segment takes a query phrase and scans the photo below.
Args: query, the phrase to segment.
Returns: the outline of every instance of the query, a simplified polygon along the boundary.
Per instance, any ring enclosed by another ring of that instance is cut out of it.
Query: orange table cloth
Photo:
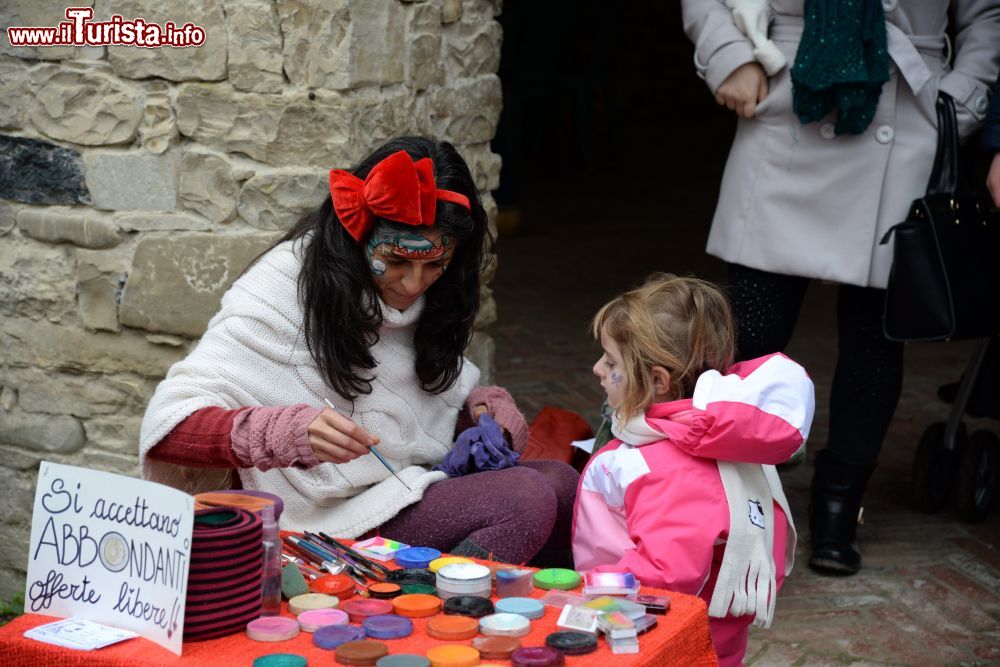
[[[273,653],[293,653],[305,656],[311,665],[335,665],[333,651],[318,648],[313,643],[311,633],[302,632],[295,638],[281,642],[263,643],[251,640],[242,633],[212,640],[183,643],[183,656],[177,656],[158,645],[143,638],[134,639],[94,651],[80,651],[56,646],[23,637],[23,633],[32,627],[56,620],[48,616],[29,614],[17,618],[0,628],[0,666],[106,666],[110,667],[175,665],[208,666],[251,665],[254,658]],[[640,653],[614,655],[602,638],[597,651],[581,656],[566,656],[566,667],[619,665],[651,667],[669,665],[718,665],[710,637],[706,606],[700,598],[681,594],[643,589],[654,594],[667,594],[671,599],[671,607],[655,628],[639,636]],[[470,644],[471,640],[452,642],[433,639],[426,634],[427,618],[414,618],[414,633],[406,638],[385,641],[391,653],[413,653],[423,655],[431,648],[446,644]],[[524,646],[541,646],[549,633],[557,631],[558,610],[547,607],[544,617],[532,621],[531,633],[519,639]],[[510,661],[489,660],[484,662],[506,664]],[[545,592],[536,589],[532,597],[539,597]],[[287,605],[283,603],[283,614],[289,616]]]

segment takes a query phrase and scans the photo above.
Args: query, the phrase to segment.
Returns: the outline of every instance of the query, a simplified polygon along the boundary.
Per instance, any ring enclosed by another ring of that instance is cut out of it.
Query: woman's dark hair
[[[445,272],[424,292],[424,305],[414,333],[416,355],[415,370],[425,392],[440,393],[452,386],[462,370],[463,352],[471,338],[479,306],[480,272],[492,256],[493,240],[487,229],[487,217],[468,167],[451,143],[420,137],[400,137],[383,144],[350,172],[363,180],[378,162],[403,149],[415,160],[428,156],[433,162],[436,187],[467,195],[472,211],[454,203],[437,200],[434,225],[459,243]],[[328,196],[318,210],[305,216],[277,242],[306,238],[298,293],[304,309],[304,336],[310,352],[326,382],[340,395],[353,400],[360,394],[371,393],[372,370],[377,365],[369,349],[378,341],[383,318],[376,299],[380,295],[363,247],[345,231]]]

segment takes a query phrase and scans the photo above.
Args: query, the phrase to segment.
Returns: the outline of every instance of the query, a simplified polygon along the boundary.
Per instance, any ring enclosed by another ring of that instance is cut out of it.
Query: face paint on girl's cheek
[[[610,380],[613,386],[618,387],[623,382],[624,378],[623,376],[613,371],[612,371],[610,375]]]

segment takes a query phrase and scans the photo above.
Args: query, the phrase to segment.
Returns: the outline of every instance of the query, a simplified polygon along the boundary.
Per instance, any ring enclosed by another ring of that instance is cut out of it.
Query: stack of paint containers
[[[189,641],[209,639],[243,631],[247,623],[259,616],[261,607],[262,547],[262,520],[256,513],[237,508],[218,507],[195,512],[185,612],[184,640]]]
[[[492,573],[488,567],[475,563],[454,563],[442,566],[437,572],[436,581],[437,595],[444,600],[457,596],[477,596],[487,598],[491,597],[492,585]]]

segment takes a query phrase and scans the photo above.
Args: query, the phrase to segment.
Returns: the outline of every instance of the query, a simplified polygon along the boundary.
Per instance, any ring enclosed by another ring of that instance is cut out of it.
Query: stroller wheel
[[[957,483],[955,490],[956,507],[960,518],[968,522],[981,522],[989,514],[995,495],[1000,468],[1000,438],[990,431],[980,430],[970,436],[958,462]]]
[[[914,507],[923,512],[930,513],[938,511],[944,507],[948,500],[955,468],[956,452],[963,450],[966,433],[963,423],[956,435],[955,450],[949,450],[944,447],[945,422],[936,422],[927,428],[919,441],[913,466],[911,489],[911,501]]]

